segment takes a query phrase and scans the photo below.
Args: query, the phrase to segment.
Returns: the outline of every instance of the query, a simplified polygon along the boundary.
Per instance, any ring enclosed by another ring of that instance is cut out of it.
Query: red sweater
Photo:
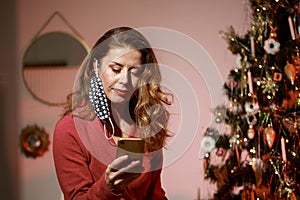
[[[56,172],[60,186],[64,195],[65,200],[74,199],[85,199],[94,200],[98,199],[105,200],[143,200],[167,200],[165,193],[161,186],[162,151],[158,151],[154,153],[145,154],[143,164],[145,171],[141,176],[127,186],[124,194],[115,194],[110,191],[106,184],[104,176],[107,165],[115,159],[116,151],[116,146],[114,145],[104,137],[103,127],[97,117],[94,121],[88,121],[80,119],[71,115],[66,115],[57,122],[54,133],[53,142],[53,153]]]

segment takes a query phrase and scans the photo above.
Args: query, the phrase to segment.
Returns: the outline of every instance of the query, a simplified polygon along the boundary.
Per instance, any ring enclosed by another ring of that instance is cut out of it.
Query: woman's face
[[[127,48],[115,48],[110,50],[109,50],[107,54],[102,60],[100,68],[100,75],[107,98],[113,103],[125,103],[129,101],[131,96],[138,86],[138,81],[141,74],[143,70],[142,61],[142,57],[140,52],[136,50],[132,50]]]

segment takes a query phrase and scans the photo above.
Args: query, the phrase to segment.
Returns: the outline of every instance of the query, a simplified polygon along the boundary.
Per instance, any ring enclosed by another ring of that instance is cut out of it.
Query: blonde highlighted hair
[[[75,84],[74,92],[67,96],[67,101],[65,105],[64,116],[78,108],[82,111],[76,116],[89,120],[94,119],[95,115],[90,103],[88,95],[89,83],[94,74],[93,65],[93,58],[97,59],[101,62],[104,56],[106,56],[109,50],[115,48],[129,48],[133,50],[138,50],[142,55],[142,62],[144,66],[144,70],[139,79],[138,89],[134,93],[131,98],[129,104],[129,111],[134,122],[141,130],[141,137],[145,138],[146,148],[150,151],[154,151],[160,149],[165,146],[167,137],[169,136],[167,128],[169,117],[169,113],[165,106],[171,104],[167,93],[163,92],[160,85],[161,79],[161,75],[157,60],[153,50],[145,37],[140,33],[134,29],[127,27],[119,27],[107,31],[96,43],[84,60],[79,70]]]

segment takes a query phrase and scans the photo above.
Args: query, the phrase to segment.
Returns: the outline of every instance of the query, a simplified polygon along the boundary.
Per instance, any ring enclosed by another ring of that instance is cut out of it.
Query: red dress
[[[65,200],[85,199],[94,200],[98,199],[105,200],[143,200],[167,200],[165,193],[161,186],[162,150],[144,155],[143,164],[145,171],[134,181],[127,186],[123,194],[115,194],[111,192],[106,183],[104,176],[107,165],[115,159],[116,151],[116,147],[113,142],[106,139],[103,132],[103,127],[98,118],[91,121],[83,120],[70,114],[65,116],[57,122],[54,132],[53,141],[53,153],[56,172],[61,189],[64,195]]]

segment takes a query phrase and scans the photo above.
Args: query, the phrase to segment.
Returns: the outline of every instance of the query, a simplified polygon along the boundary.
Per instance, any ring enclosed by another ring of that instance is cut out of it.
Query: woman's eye
[[[141,74],[141,70],[137,68],[132,68],[130,71],[131,74],[135,76],[139,76]]]
[[[111,68],[114,73],[120,73],[121,71],[121,69],[117,68]]]

